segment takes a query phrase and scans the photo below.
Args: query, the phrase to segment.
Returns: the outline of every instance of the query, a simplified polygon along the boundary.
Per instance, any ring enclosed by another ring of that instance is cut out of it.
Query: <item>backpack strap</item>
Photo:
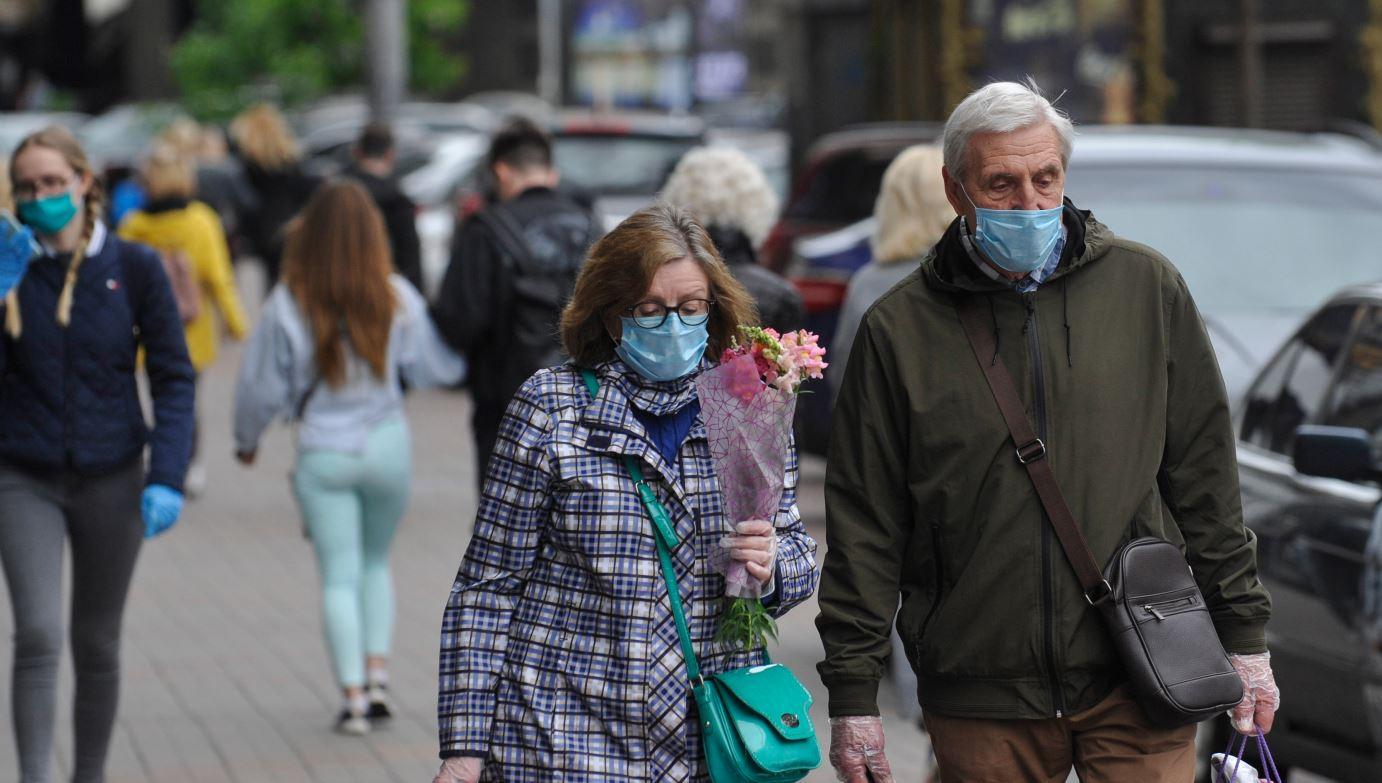
[[[490,229],[497,239],[503,251],[502,255],[515,266],[520,274],[532,275],[536,265],[530,248],[523,236],[522,227],[503,203],[494,205],[475,214],[475,218]]]

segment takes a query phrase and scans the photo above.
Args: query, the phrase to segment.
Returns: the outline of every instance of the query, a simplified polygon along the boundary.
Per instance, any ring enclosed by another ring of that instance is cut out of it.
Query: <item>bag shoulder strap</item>
[[[653,524],[655,544],[684,658],[687,677],[691,682],[703,682],[695,654],[685,616],[670,550],[678,543],[670,521],[670,517],[646,482],[644,473],[634,456],[624,455],[624,462],[626,469],[634,480],[636,490]],[[591,370],[582,367],[580,371],[587,389],[593,398],[599,393],[599,381]]]
[[[995,338],[985,322],[979,295],[971,295],[955,305],[971,348],[1006,423],[1016,449],[1016,458],[1025,468],[1068,561],[1076,573],[1087,601],[1093,606],[1111,597],[1112,591],[1089,547],[1064,497],[1047,457],[1047,447],[1033,430],[1011,377],[997,350]]]

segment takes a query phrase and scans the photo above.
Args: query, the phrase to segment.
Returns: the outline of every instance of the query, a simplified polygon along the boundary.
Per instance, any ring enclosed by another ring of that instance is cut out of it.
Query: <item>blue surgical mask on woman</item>
[[[69,224],[78,211],[77,199],[72,192],[67,191],[46,197],[17,203],[17,215],[22,222],[44,236],[56,235]]]
[[[621,317],[622,337],[615,349],[617,354],[628,366],[647,379],[655,381],[671,381],[688,375],[698,367],[708,343],[707,322],[688,327],[677,315],[669,313],[661,325],[651,328],[639,327],[632,317]]]
[[[1002,269],[1017,274],[1027,274],[1041,267],[1047,259],[1061,236],[1063,206],[1042,210],[1002,210],[977,207],[962,186],[962,190],[975,210],[975,225],[972,236],[976,244],[986,259]]]

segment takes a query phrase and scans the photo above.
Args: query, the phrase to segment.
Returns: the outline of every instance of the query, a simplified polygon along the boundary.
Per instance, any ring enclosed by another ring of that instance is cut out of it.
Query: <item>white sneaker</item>
[[[195,461],[190,466],[184,481],[184,488],[186,496],[190,499],[195,499],[203,493],[207,484],[208,478],[205,466],[201,461]]]
[[[368,734],[371,729],[370,722],[364,713],[345,709],[338,718],[335,728],[336,733],[354,736],[362,736]]]

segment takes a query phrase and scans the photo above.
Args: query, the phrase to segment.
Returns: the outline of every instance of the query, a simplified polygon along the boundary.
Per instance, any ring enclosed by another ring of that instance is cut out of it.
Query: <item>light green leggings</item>
[[[388,561],[390,543],[407,504],[410,479],[410,444],[407,426],[400,417],[378,425],[368,436],[362,454],[308,449],[299,454],[293,482],[295,494],[315,549],[322,583],[325,636],[340,686],[359,687],[365,684],[365,657],[388,655],[393,621],[393,586]]]

